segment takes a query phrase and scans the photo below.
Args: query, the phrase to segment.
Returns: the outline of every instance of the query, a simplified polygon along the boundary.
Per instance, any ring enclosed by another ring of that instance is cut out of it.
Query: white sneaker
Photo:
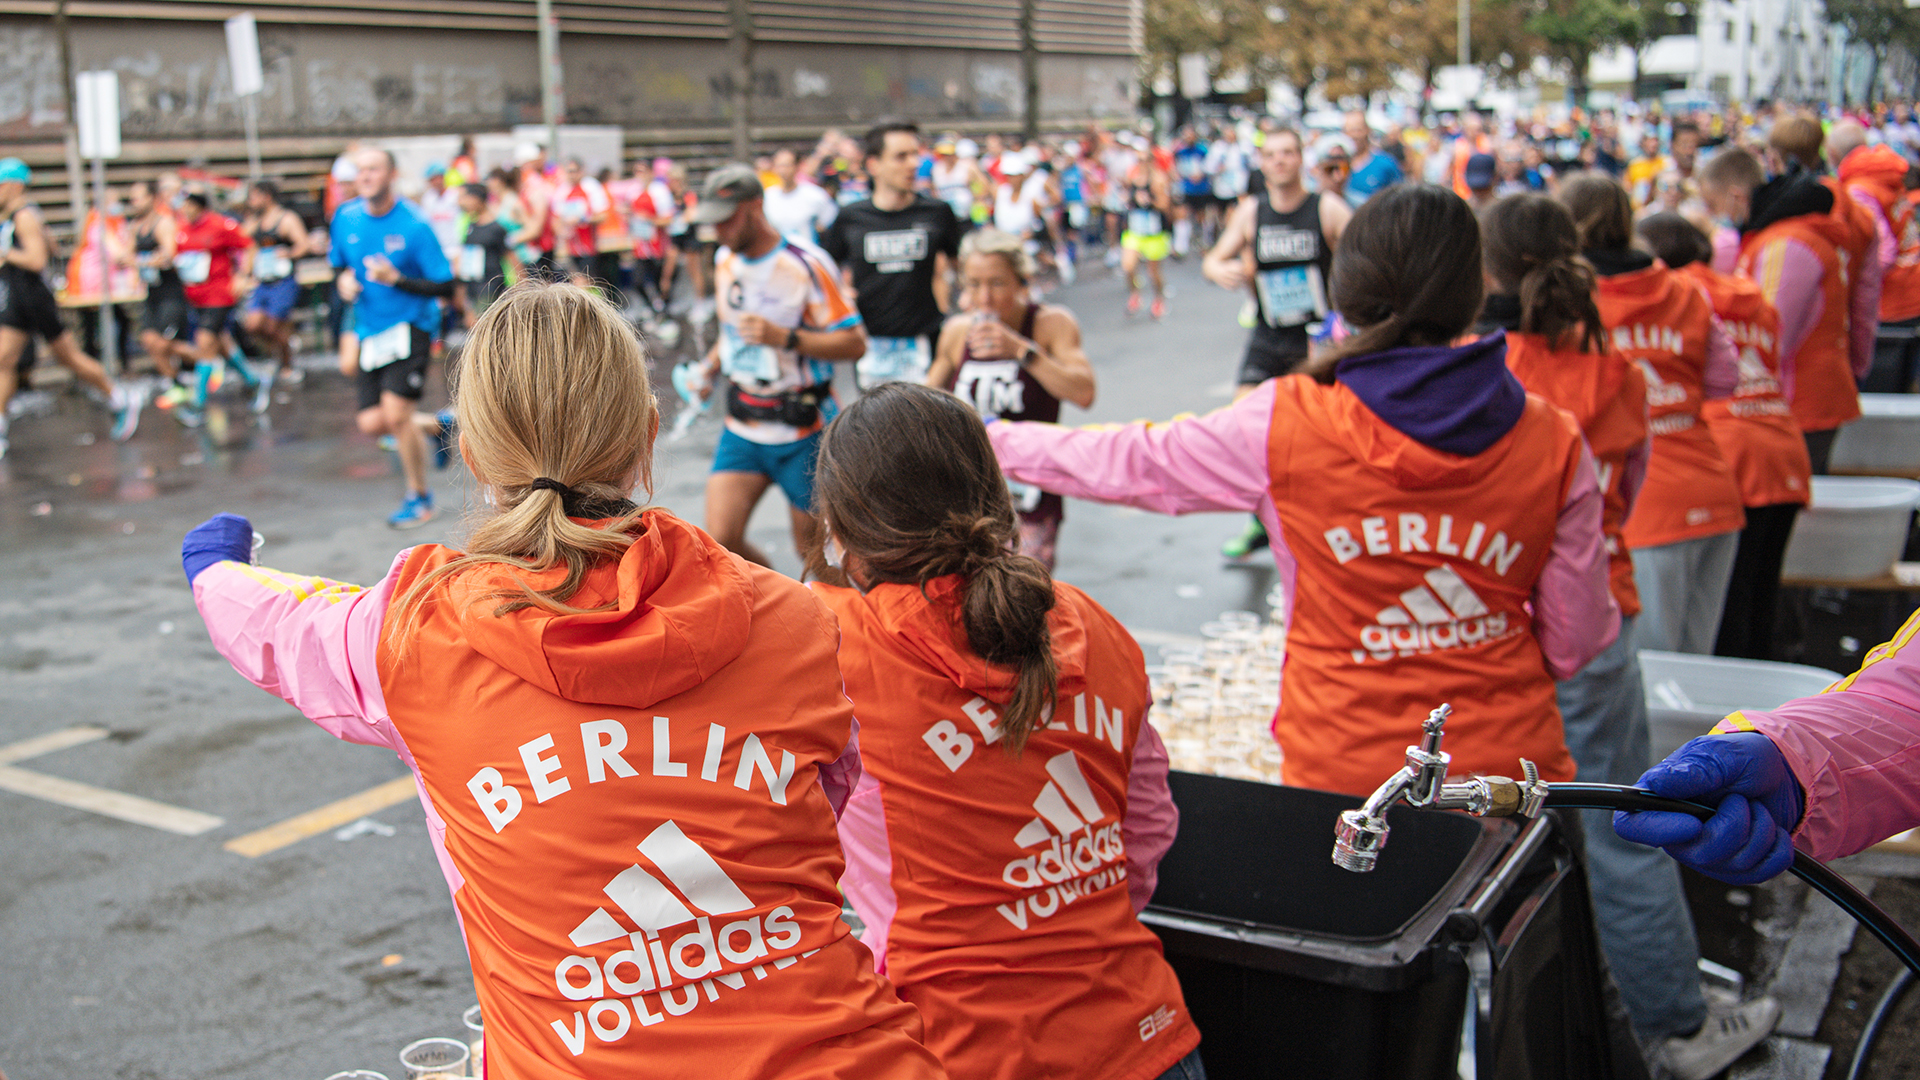
[[[1667,1038],[1662,1049],[1666,1067],[1677,1080],[1706,1080],[1724,1070],[1743,1054],[1764,1040],[1771,1032],[1780,1018],[1781,1008],[1776,999],[1764,996],[1742,1004],[1730,1004],[1709,998],[1709,1014],[1700,1031],[1689,1037]]]

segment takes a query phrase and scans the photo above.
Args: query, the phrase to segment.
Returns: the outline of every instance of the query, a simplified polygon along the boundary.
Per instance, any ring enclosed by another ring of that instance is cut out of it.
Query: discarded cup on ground
[[[404,1048],[399,1055],[400,1061],[407,1071],[407,1080],[433,1080],[437,1078],[465,1078],[470,1051],[465,1043],[456,1039],[435,1037],[418,1040]]]

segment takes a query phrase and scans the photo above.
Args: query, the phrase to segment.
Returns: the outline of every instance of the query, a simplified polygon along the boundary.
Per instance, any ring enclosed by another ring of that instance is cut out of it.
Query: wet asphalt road
[[[284,704],[243,682],[210,647],[181,574],[177,551],[184,531],[218,510],[246,513],[268,540],[262,563],[362,583],[377,579],[406,544],[458,541],[460,511],[473,492],[457,467],[433,478],[442,516],[413,534],[395,534],[384,525],[402,490],[393,458],[350,428],[351,387],[323,364],[302,388],[282,391],[263,424],[234,395],[196,432],[151,409],[132,442],[109,442],[105,412],[76,394],[58,393],[51,414],[17,419],[0,473],[0,765],[216,816],[221,823],[195,836],[175,834],[0,788],[0,1066],[12,1080],[115,1078],[312,1078],[355,1067],[402,1076],[396,1052],[416,1037],[463,1034],[459,1014],[474,1001],[471,976],[417,803],[409,798],[371,814],[340,840],[332,827],[253,858],[222,848],[229,841],[405,776],[392,753],[337,742]],[[1259,608],[1272,582],[1271,568],[1223,568],[1216,550],[1242,519],[1214,514],[1177,519],[1071,502],[1060,538],[1058,576],[1086,589],[1150,643],[1160,634],[1191,634],[1224,608]],[[1079,313],[1100,384],[1094,410],[1066,409],[1065,422],[1165,417],[1226,404],[1244,336],[1234,319],[1240,300],[1203,283],[1193,263],[1170,270],[1177,291],[1166,323],[1126,319],[1121,284],[1099,269],[1053,297]],[[717,426],[706,419],[683,442],[662,443],[655,501],[698,523]],[[798,570],[777,490],[755,516],[749,535],[791,573]],[[17,761],[6,748],[83,725],[106,734]]]

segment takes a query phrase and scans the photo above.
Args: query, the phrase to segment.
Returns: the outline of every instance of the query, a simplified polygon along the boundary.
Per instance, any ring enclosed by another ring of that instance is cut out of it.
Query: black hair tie
[[[575,494],[570,487],[556,480],[546,477],[537,477],[528,485],[530,490],[548,490],[560,495],[563,500],[571,499]]]
[[[597,519],[620,517],[633,513],[638,507],[627,499],[611,499],[577,491],[558,481],[547,477],[539,477],[528,483],[529,490],[545,490],[554,492],[561,498],[564,512],[568,517]]]

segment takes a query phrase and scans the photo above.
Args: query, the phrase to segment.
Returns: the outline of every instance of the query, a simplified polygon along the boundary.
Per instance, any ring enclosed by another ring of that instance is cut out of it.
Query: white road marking
[[[222,818],[82,783],[10,766],[0,766],[0,789],[186,836],[200,835],[224,824]]]
[[[60,730],[0,747],[0,789],[186,836],[200,835],[225,823],[218,817],[75,781],[14,767],[14,763],[106,738],[110,732],[94,726],[83,725]]]

